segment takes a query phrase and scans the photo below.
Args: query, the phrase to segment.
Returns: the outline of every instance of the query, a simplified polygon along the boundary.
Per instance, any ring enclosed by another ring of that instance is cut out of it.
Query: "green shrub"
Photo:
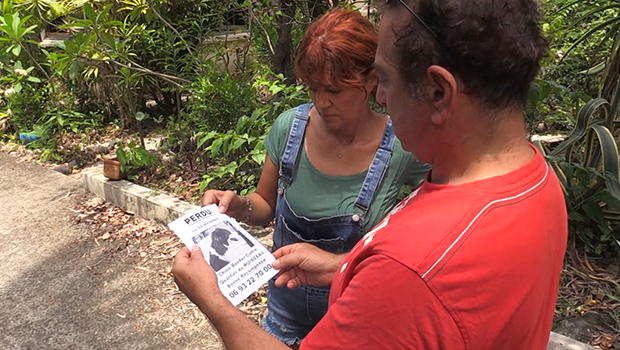
[[[189,130],[200,132],[216,131],[221,133],[234,129],[240,117],[250,114],[256,104],[256,91],[249,79],[239,79],[234,77],[226,70],[213,68],[208,75],[200,78],[190,85],[189,91],[191,95],[191,99],[186,107],[185,121]]]
[[[123,172],[127,172],[130,177],[135,176],[136,171],[147,166],[153,165],[158,163],[157,157],[151,154],[143,147],[132,141],[130,143],[121,145],[116,152],[117,158],[120,164],[120,170]]]
[[[19,131],[31,131],[35,125],[39,124],[46,112],[47,102],[47,93],[45,89],[37,89],[28,85],[24,85],[21,91],[11,94],[7,99],[7,105],[11,112],[10,121]]]
[[[249,116],[243,116],[239,118],[234,129],[226,132],[201,132],[196,135],[198,140],[198,147],[207,145],[204,149],[212,160],[219,165],[211,168],[203,177],[201,185],[201,191],[208,187],[238,190],[242,195],[255,191],[266,156],[264,140],[273,122],[278,115],[291,108],[307,101],[307,94],[302,86],[289,86],[284,83],[284,77],[280,75],[258,76],[252,87],[261,92],[263,103]]]

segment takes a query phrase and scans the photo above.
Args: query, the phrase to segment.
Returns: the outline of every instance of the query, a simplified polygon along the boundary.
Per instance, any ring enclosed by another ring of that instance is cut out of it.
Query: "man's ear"
[[[426,75],[426,90],[428,103],[432,105],[435,113],[433,113],[432,122],[436,124],[441,124],[450,116],[458,91],[458,87],[456,79],[448,70],[443,67],[435,65],[431,65],[427,70]]]

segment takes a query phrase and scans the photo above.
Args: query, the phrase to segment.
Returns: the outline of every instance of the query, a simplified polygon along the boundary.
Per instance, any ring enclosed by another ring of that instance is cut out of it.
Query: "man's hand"
[[[217,276],[214,271],[204,259],[201,249],[197,245],[192,248],[191,253],[186,246],[176,254],[172,270],[175,282],[183,293],[206,314],[210,300],[220,302],[227,299],[221,293],[218,286]]]
[[[276,259],[271,265],[276,269],[281,270],[274,284],[279,287],[286,284],[290,290],[304,284],[318,287],[329,286],[331,283],[336,272],[339,269],[346,254],[333,254],[322,250],[312,245],[305,243],[298,243],[282,247],[273,254]]]
[[[205,260],[199,246],[194,246],[191,252],[185,247],[177,253],[172,270],[175,281],[179,288],[205,314],[221,336],[226,348],[230,350],[262,349],[279,350],[291,350],[287,346],[260,328],[243,313],[232,305],[220,291],[218,287],[217,277],[214,271]]]

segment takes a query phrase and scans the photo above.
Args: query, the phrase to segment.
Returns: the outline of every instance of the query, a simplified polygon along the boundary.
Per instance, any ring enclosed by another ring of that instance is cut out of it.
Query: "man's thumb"
[[[279,270],[288,269],[297,266],[299,263],[299,258],[294,254],[289,254],[283,256],[276,260],[272,263],[273,268]]]
[[[200,259],[204,260],[204,256],[203,256],[201,248],[197,245],[194,245],[191,250],[191,258],[194,259]]]

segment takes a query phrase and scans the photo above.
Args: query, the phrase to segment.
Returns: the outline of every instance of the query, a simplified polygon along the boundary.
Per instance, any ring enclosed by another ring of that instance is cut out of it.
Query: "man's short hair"
[[[534,0],[403,0],[420,18],[429,27],[427,28],[408,12],[404,5],[398,0],[387,0],[384,11],[399,11],[411,17],[404,27],[394,28],[396,35],[396,52],[394,58],[401,72],[411,87],[414,94],[419,89],[427,68],[432,65],[444,66],[465,84],[465,92],[478,95],[483,106],[494,109],[500,109],[516,103],[524,105],[527,100],[529,88],[540,68],[540,61],[547,53],[548,43],[539,26],[540,15],[538,3]]]

